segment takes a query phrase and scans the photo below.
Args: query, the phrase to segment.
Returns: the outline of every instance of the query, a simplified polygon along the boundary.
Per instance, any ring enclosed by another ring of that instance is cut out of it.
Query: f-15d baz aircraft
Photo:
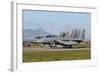
[[[42,47],[47,46],[51,48],[63,47],[67,47],[72,48],[72,44],[73,45],[79,44],[85,40],[85,29],[81,30],[77,29],[74,30],[70,32],[66,32],[68,33],[64,32],[60,33],[60,35],[51,35],[43,36],[39,36],[35,37],[37,43],[40,43]]]

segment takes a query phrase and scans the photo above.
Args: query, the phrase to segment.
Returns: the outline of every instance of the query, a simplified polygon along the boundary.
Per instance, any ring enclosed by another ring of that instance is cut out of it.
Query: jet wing
[[[70,45],[77,44],[79,43],[69,40],[71,41],[66,41],[58,40],[54,40],[55,43],[63,45]]]

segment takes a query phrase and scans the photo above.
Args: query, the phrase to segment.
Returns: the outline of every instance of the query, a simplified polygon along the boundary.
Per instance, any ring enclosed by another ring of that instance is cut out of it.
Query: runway
[[[26,52],[41,51],[65,51],[78,50],[89,50],[91,48],[24,48],[23,51]]]

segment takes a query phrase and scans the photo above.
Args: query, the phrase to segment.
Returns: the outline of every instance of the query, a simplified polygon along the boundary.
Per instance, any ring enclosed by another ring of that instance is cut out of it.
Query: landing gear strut
[[[72,48],[72,45],[69,45],[69,48]]]

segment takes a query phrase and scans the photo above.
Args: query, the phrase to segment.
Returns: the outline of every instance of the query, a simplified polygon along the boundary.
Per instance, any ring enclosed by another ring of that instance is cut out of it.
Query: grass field
[[[57,61],[61,60],[59,61],[64,60],[77,60],[90,59],[91,58],[90,49],[86,49],[88,50],[73,50],[59,51],[36,51],[28,52],[24,51],[23,54],[23,62],[36,62],[49,61]]]

